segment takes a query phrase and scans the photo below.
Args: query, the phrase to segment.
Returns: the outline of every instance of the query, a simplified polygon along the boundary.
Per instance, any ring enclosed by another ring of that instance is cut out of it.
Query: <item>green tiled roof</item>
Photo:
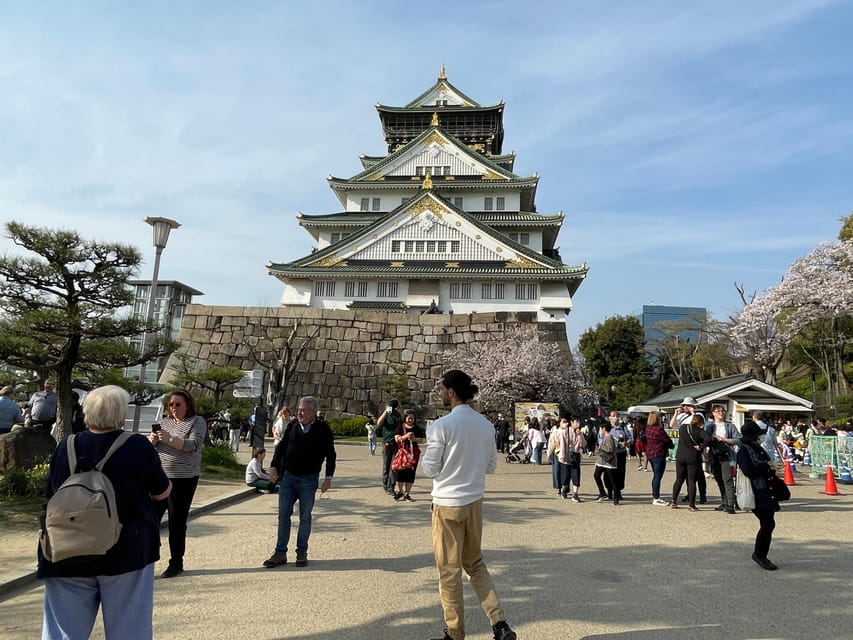
[[[399,311],[404,311],[408,308],[406,304],[402,302],[386,301],[354,301],[346,306],[353,310],[376,310]]]
[[[701,402],[702,397],[713,395],[730,387],[754,378],[751,374],[738,374],[730,376],[675,387],[667,392],[645,401],[641,404],[648,404],[669,407],[679,406],[684,398],[689,396]]]
[[[382,160],[350,178],[348,182],[357,182],[368,175],[374,173],[397,157],[404,154],[411,148],[420,143],[434,132],[438,131],[457,147],[461,151],[467,155],[473,160],[484,164],[495,172],[513,180],[525,180],[505,168],[493,162],[487,157],[472,150],[440,126],[433,126],[426,129],[408,143],[391,153]]]

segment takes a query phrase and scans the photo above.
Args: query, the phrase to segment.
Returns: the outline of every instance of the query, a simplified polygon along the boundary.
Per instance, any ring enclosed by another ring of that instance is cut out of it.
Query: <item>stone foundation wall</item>
[[[287,392],[287,402],[292,406],[299,397],[309,395],[317,397],[325,416],[380,414],[388,399],[381,386],[396,364],[405,365],[413,403],[423,408],[431,418],[427,405],[438,400],[431,393],[438,378],[447,367],[447,353],[455,351],[458,345],[484,341],[514,326],[535,326],[561,345],[570,358],[564,323],[538,323],[534,313],[501,312],[458,315],[415,315],[377,311],[350,311],[281,307],[231,307],[188,305],[179,338],[182,350],[201,361],[201,367],[228,366],[248,370],[260,368],[252,356],[258,353],[266,366],[281,352],[297,321],[296,347],[316,331],[301,360]],[[162,380],[167,381],[170,374],[168,366]]]

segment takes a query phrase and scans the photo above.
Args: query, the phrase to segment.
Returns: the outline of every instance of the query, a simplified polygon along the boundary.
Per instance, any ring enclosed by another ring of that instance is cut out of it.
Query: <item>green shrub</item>
[[[46,463],[36,465],[31,469],[14,468],[5,472],[0,482],[0,495],[8,497],[16,496],[23,497],[36,497],[44,495],[44,490],[46,477],[49,465]]]
[[[238,462],[234,453],[232,452],[228,443],[221,443],[217,444],[206,445],[203,449],[202,454],[202,466],[220,467],[235,469],[242,469],[243,465]]]
[[[341,418],[335,418],[328,421],[334,436],[339,437],[355,437],[366,436],[365,426],[368,422],[368,418],[359,416],[361,417]]]

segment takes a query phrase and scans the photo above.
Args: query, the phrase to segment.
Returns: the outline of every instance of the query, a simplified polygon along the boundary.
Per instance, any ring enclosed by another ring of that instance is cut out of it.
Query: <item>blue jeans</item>
[[[105,639],[110,640],[150,640],[153,636],[152,624],[154,563],[139,570],[114,576],[55,578],[45,578],[44,606],[42,640],[75,639],[89,638],[100,606],[102,610]]]
[[[665,471],[666,465],[666,455],[649,459],[648,462],[651,464],[653,472],[652,483],[652,495],[653,499],[660,499],[660,491],[661,481]]]
[[[542,453],[545,446],[545,442],[541,442],[536,444],[533,453],[533,458],[534,464],[538,465],[542,465]]]
[[[312,512],[319,483],[319,475],[296,475],[286,472],[281,479],[279,494],[278,534],[275,552],[286,552],[289,540],[291,528],[291,518],[296,501],[299,500],[299,522],[296,549],[297,553],[306,553],[308,549],[308,542],[311,532]]]

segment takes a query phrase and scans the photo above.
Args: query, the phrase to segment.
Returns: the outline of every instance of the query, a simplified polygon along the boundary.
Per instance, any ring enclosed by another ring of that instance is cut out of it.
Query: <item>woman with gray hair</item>
[[[122,526],[118,542],[103,555],[84,559],[76,558],[55,562],[46,559],[40,546],[38,552],[38,577],[45,580],[43,627],[42,638],[89,638],[100,606],[104,625],[104,634],[107,639],[148,639],[152,637],[153,591],[154,564],[159,558],[159,525],[153,501],[167,499],[172,486],[163,470],[156,452],[144,436],[133,434],[104,463],[102,471],[112,483],[115,493],[117,515]],[[87,431],[67,436],[54,451],[46,481],[46,499],[50,498],[73,472],[93,469],[122,434],[128,402],[128,393],[116,386],[105,386],[89,392],[82,403]],[[77,460],[76,469],[69,469],[69,438]]]

